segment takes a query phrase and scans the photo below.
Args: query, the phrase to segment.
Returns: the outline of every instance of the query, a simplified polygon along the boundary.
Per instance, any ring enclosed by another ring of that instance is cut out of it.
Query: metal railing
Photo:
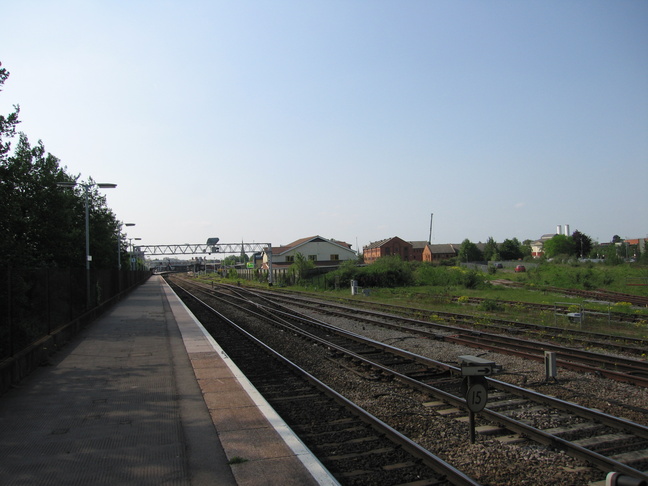
[[[138,271],[96,270],[90,272],[90,293],[87,292],[87,275],[85,269],[64,269],[50,268],[40,269],[13,267],[0,268],[0,362],[15,355],[60,328],[110,301],[129,289],[143,282],[150,275],[150,271]]]

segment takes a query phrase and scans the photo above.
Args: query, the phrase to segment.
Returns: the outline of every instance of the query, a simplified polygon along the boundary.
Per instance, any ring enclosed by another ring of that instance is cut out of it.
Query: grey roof
[[[392,237],[374,242],[371,242],[370,244],[363,247],[365,249],[370,249],[377,248],[382,246],[389,241],[395,238],[399,238],[400,239],[399,237]]]
[[[318,235],[315,236],[307,237],[295,241],[287,245],[283,245],[278,247],[272,247],[272,253],[275,255],[279,255],[286,252],[293,250],[295,248],[303,245],[310,242],[323,242],[332,244],[353,252],[351,245],[345,242],[337,240],[330,240],[322,237]]]
[[[421,249],[425,248],[428,244],[428,242],[426,241],[411,241],[408,243],[411,243],[414,248],[421,248]]]
[[[451,244],[429,244],[428,246],[433,254],[449,254],[451,253],[456,254],[458,251],[458,246]]]

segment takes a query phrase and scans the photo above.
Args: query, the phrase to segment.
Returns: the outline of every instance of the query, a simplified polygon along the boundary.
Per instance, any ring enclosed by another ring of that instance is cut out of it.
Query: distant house
[[[413,257],[412,260],[417,261],[423,261],[423,254],[428,243],[427,241],[411,241],[413,253]]]
[[[626,239],[622,242],[617,244],[617,246],[626,245],[626,258],[637,258],[638,256],[637,251],[642,254],[645,253],[648,246],[648,238],[636,238],[634,239]],[[627,253],[629,249],[631,253]]]
[[[405,241],[398,237],[393,237],[371,243],[363,247],[363,253],[364,263],[369,264],[374,262],[379,258],[387,256],[400,256],[403,261],[410,261],[414,260],[414,248],[412,243]]]
[[[422,261],[427,262],[435,263],[452,258],[457,257],[459,248],[458,245],[450,244],[427,244],[423,251],[422,257]]]
[[[299,253],[319,267],[328,266],[337,266],[346,261],[351,260],[355,261],[358,258],[356,252],[352,250],[350,244],[340,241],[327,239],[320,236],[313,236],[297,240],[287,245],[272,247],[272,265],[275,267],[287,267],[293,264],[295,260],[295,256]],[[265,251],[262,258],[262,266],[268,269],[268,256]]]
[[[449,244],[436,244],[432,245],[425,241],[414,241],[408,242],[397,237],[393,237],[371,243],[363,248],[363,254],[365,263],[369,264],[374,262],[379,258],[386,256],[396,255],[400,256],[403,261],[413,261],[430,262],[434,263],[458,256],[459,245]]]

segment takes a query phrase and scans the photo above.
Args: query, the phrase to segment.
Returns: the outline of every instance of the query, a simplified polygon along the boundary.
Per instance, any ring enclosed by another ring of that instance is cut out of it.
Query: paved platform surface
[[[337,483],[274,413],[160,277],[153,276],[56,354],[49,366],[43,367],[0,398],[0,483],[6,485],[308,485]]]

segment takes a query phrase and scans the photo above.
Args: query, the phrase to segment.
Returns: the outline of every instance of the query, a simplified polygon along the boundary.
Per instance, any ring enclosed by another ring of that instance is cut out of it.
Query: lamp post
[[[128,238],[130,247],[129,253],[130,259],[130,269],[133,270],[135,269],[133,260],[134,248],[132,242],[133,240],[138,241],[142,239],[140,238]]]
[[[87,297],[86,304],[86,308],[90,307],[91,296],[90,283],[90,262],[91,260],[89,244],[89,191],[91,187],[96,186],[100,188],[113,188],[117,187],[117,184],[109,183],[89,183],[67,182],[59,182],[56,186],[64,188],[73,188],[78,185],[82,187],[84,191],[85,203],[85,228],[86,250],[86,293]]]
[[[121,270],[121,227],[122,225],[128,227],[136,226],[135,225],[135,223],[121,223],[119,228],[117,237],[118,241],[118,249],[117,247],[118,253],[118,270]]]
[[[121,294],[122,283],[121,260],[121,229],[122,225],[128,227],[135,226],[135,223],[120,223],[118,230],[117,237],[117,260],[118,264],[117,269],[117,274],[118,290]]]

